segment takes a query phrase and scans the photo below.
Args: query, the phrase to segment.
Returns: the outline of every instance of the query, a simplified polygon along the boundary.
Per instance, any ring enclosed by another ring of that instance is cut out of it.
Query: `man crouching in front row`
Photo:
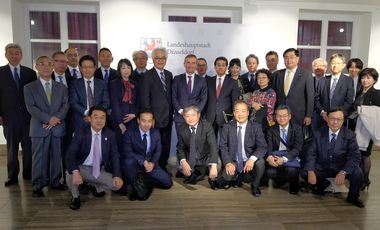
[[[66,180],[72,196],[72,200],[70,206],[71,209],[75,210],[80,208],[80,200],[78,186],[85,181],[93,185],[94,187],[93,195],[96,197],[101,197],[105,195],[105,190],[118,190],[122,187],[123,183],[121,176],[119,155],[115,134],[110,129],[105,128],[107,111],[103,107],[95,106],[89,109],[89,117],[90,125],[76,131],[67,152],[66,158],[67,170]]]

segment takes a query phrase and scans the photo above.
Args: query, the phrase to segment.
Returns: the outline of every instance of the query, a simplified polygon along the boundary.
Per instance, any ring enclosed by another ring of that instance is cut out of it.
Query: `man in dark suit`
[[[299,51],[294,48],[290,48],[285,51],[283,55],[286,68],[275,72],[273,75],[273,79],[274,83],[273,86],[277,96],[276,105],[285,105],[289,106],[292,112],[292,122],[300,126],[305,125],[307,126],[311,124],[311,120],[314,106],[314,86],[311,74],[297,67],[299,60]]]
[[[148,59],[148,57],[147,53],[143,50],[133,51],[132,57],[136,67],[132,74],[132,75],[131,79],[138,83],[139,83],[143,75],[147,70],[146,68]]]
[[[197,63],[196,63],[197,65],[196,70],[197,68],[197,73],[200,77],[207,78],[211,76],[207,75],[207,71],[208,67],[206,59],[201,57],[197,59]]]
[[[277,71],[277,66],[279,62],[279,58],[277,52],[273,51],[269,51],[265,56],[267,68],[271,73],[275,73],[273,72]]]
[[[122,167],[123,173],[129,183],[133,185],[136,179],[138,172],[141,171],[146,174],[154,185],[165,189],[169,189],[173,183],[168,173],[163,170],[157,162],[159,161],[161,153],[162,147],[160,134],[158,130],[153,128],[154,119],[152,111],[142,111],[139,115],[138,119],[139,126],[127,132],[124,138],[124,150],[122,154]]]
[[[269,128],[267,132],[268,151],[266,160],[268,164],[266,173],[268,178],[274,179],[276,188],[278,188],[285,184],[288,180],[289,184],[289,194],[298,194],[299,188],[299,177],[300,161],[299,154],[301,154],[303,143],[303,136],[301,127],[291,123],[291,112],[288,106],[279,105],[275,111],[275,116],[277,124]]]
[[[316,132],[311,145],[307,152],[306,161],[302,175],[302,177],[312,185],[316,185],[316,189],[315,193],[323,195],[325,190],[330,184],[326,178],[335,177],[335,183],[341,186],[346,178],[350,181],[350,185],[348,195],[346,201],[358,207],[363,208],[364,206],[363,202],[359,199],[359,194],[363,179],[363,173],[359,166],[361,155],[356,139],[355,133],[343,126],[344,120],[344,112],[342,108],[332,108],[327,115],[327,126],[322,127]]]
[[[109,84],[109,82],[119,77],[119,75],[118,71],[110,67],[111,64],[113,60],[113,57],[111,52],[109,48],[104,47],[99,50],[98,57],[98,59],[100,63],[100,67],[96,69],[94,73],[94,77],[105,81]]]
[[[259,61],[258,57],[254,54],[250,54],[246,57],[245,62],[248,70],[249,71],[241,76],[241,77],[245,84],[242,84],[246,86],[245,90],[243,91],[247,93],[250,92],[252,93],[255,90],[260,88],[257,83],[257,78],[256,73],[259,62]]]
[[[262,194],[259,188],[260,182],[265,170],[265,162],[263,158],[267,150],[267,145],[260,124],[248,120],[249,114],[249,107],[246,102],[239,100],[234,103],[234,119],[225,125],[222,130],[219,145],[222,162],[224,167],[218,179],[230,182],[237,186],[241,186],[243,182],[251,182],[251,192],[256,197],[258,197]]]
[[[141,110],[152,110],[155,119],[155,123],[154,127],[159,129],[161,136],[162,150],[160,158],[158,162],[162,169],[166,170],[167,161],[169,157],[171,142],[171,134],[173,118],[172,95],[172,80],[173,78],[172,73],[164,68],[167,60],[167,52],[165,48],[157,48],[152,51],[152,55],[154,67],[145,73],[142,79],[140,88],[141,96],[141,104],[140,106]]]
[[[68,90],[64,85],[56,82],[51,79],[51,74],[53,70],[53,62],[48,56],[42,56],[36,59],[36,68],[38,71],[39,80],[27,84],[24,88],[25,103],[28,111],[31,115],[30,134],[32,141],[33,160],[32,171],[32,175],[33,197],[39,197],[43,196],[43,187],[50,182],[50,187],[55,190],[65,190],[64,185],[60,183],[61,173],[61,139],[65,133],[65,118],[69,109],[68,96]],[[48,171],[51,175],[46,175]]]
[[[106,109],[108,109],[110,104],[109,96],[106,82],[97,78],[94,78],[93,74],[94,74],[96,64],[95,60],[92,56],[86,55],[81,58],[79,63],[83,78],[77,79],[71,84],[69,102],[70,100],[70,108],[72,111],[72,124],[75,129],[80,128],[89,124],[88,114],[89,110],[92,106],[101,106]]]
[[[327,111],[331,108],[338,107],[342,107],[346,116],[347,116],[352,107],[354,96],[353,80],[348,76],[344,75],[342,72],[345,67],[345,57],[341,54],[333,54],[329,60],[331,71],[331,75],[326,76],[325,78],[321,78],[319,82],[315,99],[315,105],[317,114],[322,118],[319,126],[326,124],[327,120]],[[323,118],[325,122],[321,122]]]
[[[227,76],[226,75],[228,60],[224,57],[217,57],[214,63],[214,67],[217,74],[216,77],[208,78],[206,79],[207,83],[207,89],[208,97],[205,116],[207,120],[211,123],[214,129],[215,135],[218,135],[218,130],[227,122],[223,113],[228,114],[232,114],[232,110],[233,104],[240,96],[240,92],[238,86],[237,81]]]
[[[90,108],[89,117],[90,126],[83,127],[75,132],[73,139],[69,147],[66,157],[67,171],[66,178],[67,184],[71,193],[72,197],[70,208],[74,210],[79,209],[81,204],[79,194],[78,186],[82,184],[85,181],[90,183],[94,186],[93,195],[96,197],[103,197],[105,194],[105,190],[112,190],[117,191],[122,187],[123,183],[121,178],[120,161],[115,134],[109,129],[105,127],[106,121],[106,110],[100,106],[94,106]]]
[[[30,180],[31,176],[32,160],[31,141],[29,134],[30,120],[30,115],[27,110],[25,104],[23,86],[37,79],[35,71],[19,64],[22,58],[22,51],[20,45],[11,43],[5,47],[5,56],[10,64],[0,67],[0,125],[3,125],[4,136],[7,142],[7,168],[8,176],[4,186],[9,186],[18,182],[19,164],[18,157],[19,145],[21,141],[22,153],[23,169],[22,173],[25,180]]]
[[[183,113],[184,108],[190,105],[194,105],[198,107],[201,112],[204,108],[207,101],[207,86],[206,79],[202,78],[195,73],[196,69],[196,63],[197,59],[195,55],[190,54],[185,57],[184,65],[185,67],[185,73],[175,76],[173,81],[172,92],[172,100],[175,112],[174,113],[174,119],[177,131],[184,122]]]
[[[218,153],[215,135],[211,124],[205,120],[200,120],[201,114],[200,109],[196,106],[192,105],[184,108],[183,113],[184,119],[186,123],[179,127],[177,131],[178,138],[177,149],[177,157],[182,169],[182,171],[186,178],[183,183],[194,184],[203,179],[209,169],[209,179],[214,181],[217,176],[217,169]]]
[[[66,72],[66,74],[71,76],[75,79],[83,77],[79,68],[79,54],[76,48],[71,47],[67,49],[64,52],[67,58],[68,62],[68,67],[65,72]]]

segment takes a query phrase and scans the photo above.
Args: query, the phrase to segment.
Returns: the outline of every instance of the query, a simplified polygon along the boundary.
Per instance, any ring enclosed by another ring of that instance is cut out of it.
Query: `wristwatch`
[[[346,171],[342,170],[339,172],[344,175],[348,174],[347,173]]]

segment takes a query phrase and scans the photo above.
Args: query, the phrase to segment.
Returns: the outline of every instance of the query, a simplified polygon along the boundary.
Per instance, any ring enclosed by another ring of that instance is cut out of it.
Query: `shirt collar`
[[[101,135],[102,131],[101,129],[99,132],[96,132],[91,126],[91,131],[92,135],[98,134]]]
[[[329,140],[331,136],[333,133],[334,133],[329,127]],[[336,136],[337,137],[340,131],[340,129],[335,132]]]
[[[238,122],[237,121],[237,126],[242,126],[242,129],[245,129],[247,125],[248,121],[248,119],[245,123],[241,124]]]
[[[45,80],[39,76],[39,79],[43,85],[44,87],[47,81],[48,83],[49,81],[50,86],[52,83],[52,79],[51,79],[48,81]]]
[[[14,66],[9,63],[10,64],[8,64],[12,71],[13,71],[15,67],[18,69],[19,72],[20,68],[20,64],[19,64],[16,66]]]
[[[148,137],[150,134],[150,130],[149,130],[145,133],[141,128],[139,125],[140,136],[142,137],[144,133],[147,134]]]
[[[88,80],[89,81],[93,82],[94,78],[93,76],[89,79],[88,79],[84,77],[83,76],[83,80],[85,81],[86,84]]]
[[[287,130],[285,131],[288,132],[289,127],[289,123],[284,127],[283,128],[280,124],[279,127],[280,131],[283,129]]]

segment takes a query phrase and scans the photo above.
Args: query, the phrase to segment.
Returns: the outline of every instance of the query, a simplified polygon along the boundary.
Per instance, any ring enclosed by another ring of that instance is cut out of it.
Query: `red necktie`
[[[222,79],[220,76],[218,79],[219,83],[218,81],[217,92],[217,98],[219,98],[222,86]]]

